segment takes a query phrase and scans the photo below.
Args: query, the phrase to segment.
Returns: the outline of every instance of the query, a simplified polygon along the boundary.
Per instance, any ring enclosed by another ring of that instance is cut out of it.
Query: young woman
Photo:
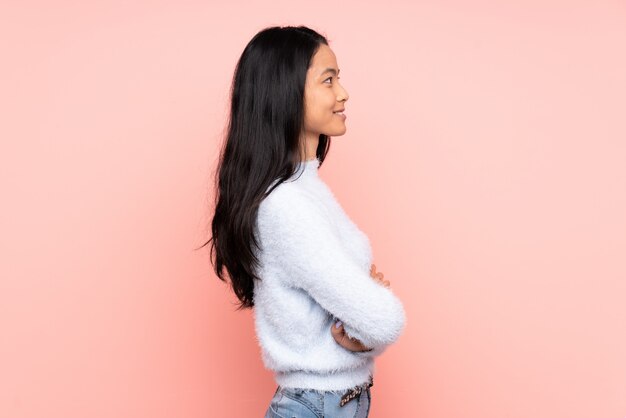
[[[406,321],[402,302],[389,290],[389,283],[371,262],[371,248],[368,238],[348,217],[330,190],[317,173],[327,155],[331,137],[343,135],[346,130],[344,109],[349,96],[339,81],[340,68],[326,38],[309,28],[301,27],[271,27],[258,32],[245,48],[237,64],[233,80],[227,137],[218,163],[216,204],[212,228],[211,260],[219,278],[226,282],[226,272],[241,308],[254,308],[255,327],[264,365],[273,371],[278,387],[264,417],[368,417],[375,358],[400,336]]]

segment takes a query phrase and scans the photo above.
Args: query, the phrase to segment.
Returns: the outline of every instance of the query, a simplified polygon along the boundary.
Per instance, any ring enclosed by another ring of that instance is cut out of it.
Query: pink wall
[[[485,1],[380,2],[374,6],[357,0],[338,2],[147,2],[29,2],[13,0],[0,5],[0,111],[2,215],[0,219],[0,416],[14,418],[191,417],[262,417],[275,388],[271,374],[263,368],[250,312],[234,312],[234,297],[211,273],[206,251],[192,251],[207,238],[209,187],[222,132],[232,71],[245,44],[259,29],[272,24],[306,24],[327,34],[338,59],[344,86],[349,90],[347,135],[336,138],[321,174],[354,220],[371,238],[375,262],[406,306],[408,321],[405,335],[378,360],[371,417],[478,418],[626,417],[626,139],[626,6],[620,1],[516,1],[503,5]]]

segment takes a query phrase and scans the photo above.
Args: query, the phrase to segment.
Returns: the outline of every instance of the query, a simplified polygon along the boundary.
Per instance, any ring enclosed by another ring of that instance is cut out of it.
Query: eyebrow
[[[340,69],[337,70],[333,68],[327,68],[319,75],[324,75],[324,74],[329,72],[335,74],[333,75],[338,75],[340,71]]]

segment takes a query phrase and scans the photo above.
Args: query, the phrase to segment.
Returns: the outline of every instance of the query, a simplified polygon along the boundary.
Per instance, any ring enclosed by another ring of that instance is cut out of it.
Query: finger
[[[387,280],[386,280],[382,283],[387,287],[389,287],[390,286],[390,282]]]
[[[376,268],[375,264],[372,264],[371,267],[371,271],[374,273],[372,274],[376,274]]]
[[[376,275],[379,279],[383,279],[384,277],[383,273],[377,273]]]
[[[342,332],[344,332],[343,325],[343,324],[340,320],[336,320],[331,323],[331,328],[333,332],[338,334]]]
[[[342,345],[343,345],[348,349],[351,351],[357,351],[358,349],[358,345],[350,338],[344,335],[343,338]]]
[[[348,336],[344,334],[342,337],[342,344],[343,346],[351,351],[359,351],[363,350],[364,346],[360,341],[355,338],[351,337]]]

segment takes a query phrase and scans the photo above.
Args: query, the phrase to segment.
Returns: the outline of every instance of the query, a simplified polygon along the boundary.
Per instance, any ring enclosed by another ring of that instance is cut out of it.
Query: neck
[[[318,147],[319,141],[319,134],[315,134],[307,133],[304,138],[304,146],[302,150],[301,148],[300,159],[302,161],[306,161],[316,159],[316,152]]]

